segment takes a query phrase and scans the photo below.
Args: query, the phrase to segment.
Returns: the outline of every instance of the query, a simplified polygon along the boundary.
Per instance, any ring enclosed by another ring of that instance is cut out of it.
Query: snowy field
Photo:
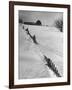
[[[36,37],[36,39],[39,44],[38,48],[40,49],[42,53],[52,60],[55,65],[57,68],[61,76],[63,75],[63,33],[58,31],[60,30],[56,29],[58,28],[52,27],[53,28],[49,27],[33,26],[32,25],[24,26],[24,30],[23,27],[23,25],[21,24],[19,24],[19,68],[18,66],[19,74],[19,79],[40,78],[52,77],[56,77],[52,71],[48,68],[42,60],[40,56],[39,57],[39,53],[38,49],[34,49],[37,48],[33,46],[33,43],[27,34],[26,34],[25,30],[28,26],[29,32],[30,30],[31,35],[35,35]]]

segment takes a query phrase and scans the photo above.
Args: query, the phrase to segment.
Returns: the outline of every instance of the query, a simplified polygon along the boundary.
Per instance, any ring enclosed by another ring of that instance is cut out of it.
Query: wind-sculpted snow
[[[36,46],[32,41],[30,37],[26,34],[25,30],[27,26],[23,29],[23,25],[19,25],[19,79],[32,78],[39,78],[44,77],[42,78],[49,77],[56,77],[56,75],[45,65],[46,63],[44,60],[44,56],[42,55],[48,56],[46,57],[50,58],[57,68],[61,76],[63,75],[63,33],[56,31],[58,32],[54,31],[46,30],[43,28],[45,30],[43,30],[39,28],[36,26],[35,26],[35,30],[31,29],[30,30],[30,26],[29,26],[29,30],[31,34],[31,35],[35,35],[36,37],[36,39],[39,44]],[[37,30],[36,28],[37,27]]]

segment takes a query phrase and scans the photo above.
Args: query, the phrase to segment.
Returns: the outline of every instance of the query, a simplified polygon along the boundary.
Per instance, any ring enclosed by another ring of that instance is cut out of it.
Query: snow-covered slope
[[[28,27],[26,25],[23,30],[23,26],[25,25],[20,24],[19,27],[19,77],[20,79],[27,78],[34,78],[45,77],[43,78],[48,77],[54,77],[55,75],[49,72],[52,72],[49,69],[42,60],[41,55],[40,57],[40,52],[45,55],[53,61],[58,69],[60,74],[61,74],[62,77],[63,73],[63,33],[59,32],[59,30],[58,29],[53,31],[53,26],[51,31],[51,27],[49,28],[36,26],[28,25]],[[36,36],[36,40],[37,40],[39,44],[38,46],[34,46],[32,41],[26,33],[25,30],[27,27],[29,30],[31,34],[31,35],[35,35]]]

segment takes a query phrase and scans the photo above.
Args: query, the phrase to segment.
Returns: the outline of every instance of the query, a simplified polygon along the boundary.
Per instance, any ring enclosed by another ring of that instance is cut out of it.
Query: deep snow
[[[52,77],[56,77],[54,73],[44,64],[47,62],[44,62],[42,54],[46,55],[49,58],[53,61],[53,64],[54,62],[58,70],[62,77],[63,73],[63,34],[61,31],[60,33],[58,29],[55,29],[55,27],[52,27],[52,30],[50,26],[49,28],[39,26],[25,25],[19,24],[19,68],[18,66],[19,74],[19,79],[34,78],[39,78]],[[32,41],[26,33],[25,30],[27,28],[28,28],[31,34],[31,35],[35,35],[37,40],[39,44],[38,46],[34,45]],[[24,25],[24,30],[23,28]]]

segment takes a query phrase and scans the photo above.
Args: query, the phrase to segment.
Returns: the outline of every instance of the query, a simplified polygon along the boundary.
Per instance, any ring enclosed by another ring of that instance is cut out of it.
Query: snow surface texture
[[[19,66],[18,64],[19,68],[18,66],[19,73],[18,76],[19,74],[19,79],[25,79],[40,78],[56,77],[57,76],[53,73],[54,72],[49,69],[51,68],[49,68],[45,65],[46,63],[43,59],[43,55],[45,55],[49,58],[50,58],[57,68],[61,76],[63,76],[63,33],[58,31],[60,30],[56,29],[58,28],[53,27],[37,26],[27,25],[19,24]],[[29,31],[30,31],[31,35],[35,35],[36,37],[36,39],[39,44],[38,46],[34,44],[30,38],[26,33],[25,30],[27,27]],[[24,25],[24,30],[23,28]]]

